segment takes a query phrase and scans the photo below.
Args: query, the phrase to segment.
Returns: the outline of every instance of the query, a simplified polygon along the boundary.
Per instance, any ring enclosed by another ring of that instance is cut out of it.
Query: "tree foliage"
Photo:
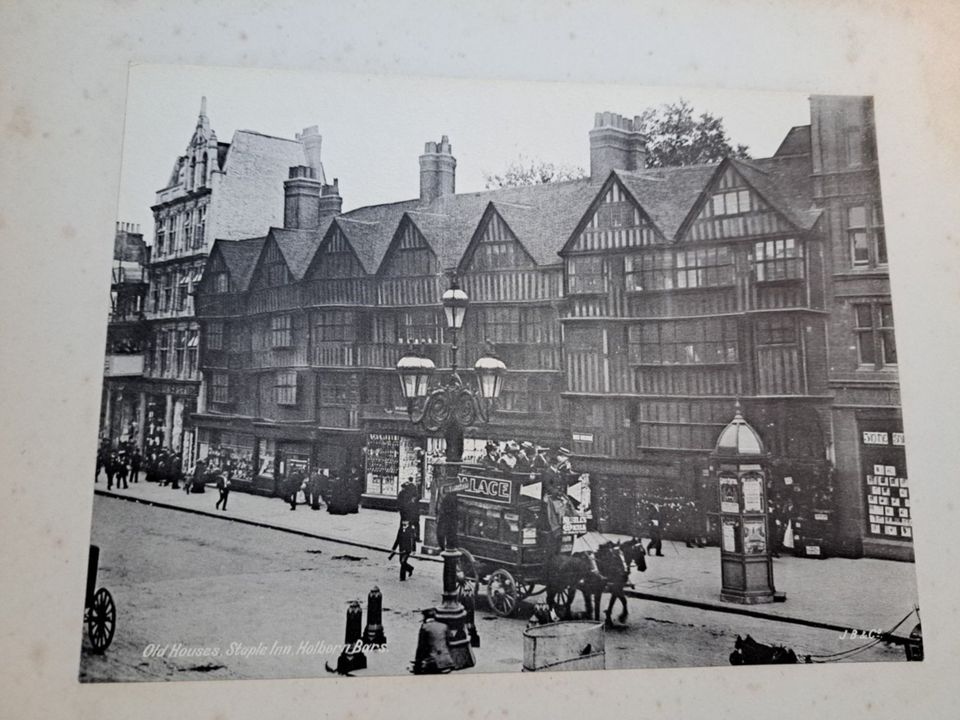
[[[648,137],[646,167],[662,167],[692,165],[716,162],[727,156],[742,158],[750,158],[748,147],[741,144],[733,145],[727,135],[722,119],[706,111],[696,115],[693,106],[682,97],[678,102],[665,104],[645,111],[640,115],[640,131]]]
[[[654,168],[706,164],[721,161],[724,157],[749,158],[749,148],[742,144],[732,144],[727,134],[722,118],[707,112],[697,113],[688,100],[681,98],[676,102],[648,109],[639,115],[640,124],[637,129],[647,137],[646,167]],[[511,162],[502,173],[484,172],[485,189],[531,185],[583,178],[586,174],[583,168],[556,164],[520,155],[518,159]]]
[[[503,172],[499,174],[484,172],[485,189],[533,185],[583,178],[586,174],[584,168],[566,165],[560,165],[520,155],[518,159],[511,162]]]

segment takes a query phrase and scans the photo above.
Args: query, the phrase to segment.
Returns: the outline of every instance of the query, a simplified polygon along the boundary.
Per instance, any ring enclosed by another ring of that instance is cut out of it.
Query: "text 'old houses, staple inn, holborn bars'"
[[[491,424],[467,432],[468,453],[489,437],[570,445],[577,470],[590,474],[594,511],[602,530],[626,533],[641,525],[651,504],[678,505],[696,499],[707,517],[718,501],[709,478],[709,455],[738,402],[771,453],[771,498],[826,505],[835,553],[912,559],[909,499],[891,512],[870,499],[879,481],[907,488],[893,323],[879,185],[872,103],[868,98],[814,96],[809,125],[791,128],[773,157],[647,170],[644,139],[630,118],[600,113],[590,134],[590,174],[584,179],[463,194],[455,193],[455,161],[449,141],[429,142],[420,158],[420,197],[343,212],[337,182],[328,185],[318,155],[292,163],[283,185],[283,225],[246,240],[217,236],[194,292],[203,385],[188,423],[197,431],[194,456],[225,447],[249,469],[235,485],[270,492],[278,474],[305,463],[337,472],[350,465],[365,465],[367,504],[388,506],[402,481],[418,472],[415,447],[436,451],[440,442],[409,422],[394,367],[414,344],[440,368],[449,367],[449,338],[438,300],[454,274],[471,300],[459,345],[461,366],[492,350],[510,369]]]

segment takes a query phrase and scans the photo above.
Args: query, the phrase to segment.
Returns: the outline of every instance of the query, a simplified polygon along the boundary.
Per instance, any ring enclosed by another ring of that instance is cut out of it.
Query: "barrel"
[[[524,648],[523,671],[542,671],[605,670],[604,624],[587,621],[570,621],[533,626],[524,631]]]

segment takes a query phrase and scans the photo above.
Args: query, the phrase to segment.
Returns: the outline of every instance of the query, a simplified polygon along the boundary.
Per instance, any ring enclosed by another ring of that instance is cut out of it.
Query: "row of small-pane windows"
[[[713,216],[733,215],[749,212],[753,209],[750,192],[747,190],[738,190],[718,193],[712,195],[712,212]]]
[[[780,239],[756,242],[754,245],[753,262],[755,277],[758,282],[798,279],[803,279],[805,275],[804,254],[804,246],[793,238]]]
[[[631,362],[643,364],[695,364],[734,363],[738,361],[737,322],[731,317],[696,321],[651,323],[629,326],[628,331],[628,343]]]
[[[770,318],[759,318],[756,322],[756,341],[758,345],[777,345],[796,344],[797,340],[795,319],[791,317],[774,317]]]
[[[318,311],[314,317],[314,339],[318,342],[353,342],[357,336],[357,316],[353,311],[342,310]]]
[[[733,284],[734,278],[732,256],[726,246],[711,248],[702,248],[678,251],[674,253],[657,253],[625,257],[626,288],[633,291],[646,291],[726,286]]]

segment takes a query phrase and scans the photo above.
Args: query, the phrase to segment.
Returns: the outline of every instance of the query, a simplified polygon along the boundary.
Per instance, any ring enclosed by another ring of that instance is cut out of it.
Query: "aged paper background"
[[[955,3],[930,1],[772,0],[591,2],[351,3],[92,0],[81,3],[5,0],[0,5],[0,248],[3,370],[0,417],[2,578],[0,716],[24,718],[299,717],[443,717],[512,718],[596,716],[629,717],[960,717],[956,687],[960,658],[957,588],[960,445],[957,441],[960,239],[954,225],[960,188],[959,10]],[[85,686],[76,682],[91,501],[88,468],[93,467],[112,229],[116,216],[127,67],[130,62],[192,63],[333,71],[693,86],[874,94],[894,300],[902,359],[901,383],[911,477],[916,491],[916,555],[926,639],[926,663],[742,669],[619,671],[531,677],[519,674],[497,676]]]

